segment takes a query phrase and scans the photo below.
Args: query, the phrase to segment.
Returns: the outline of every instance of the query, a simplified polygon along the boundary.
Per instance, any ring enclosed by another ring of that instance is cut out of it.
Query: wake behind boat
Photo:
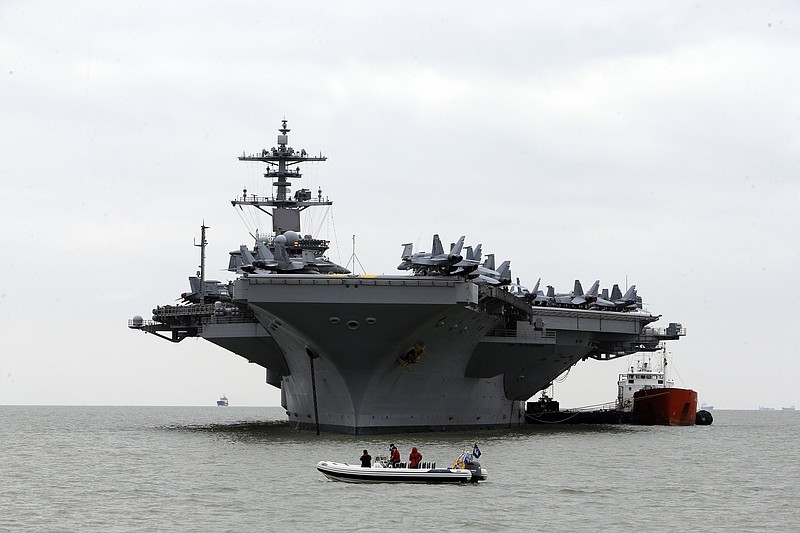
[[[355,483],[425,483],[430,484],[453,483],[463,483],[485,481],[488,477],[488,472],[480,466],[479,462],[471,457],[469,453],[464,452],[455,462],[453,466],[448,468],[437,468],[435,463],[421,463],[419,468],[408,468],[404,462],[400,467],[392,467],[385,457],[377,458],[374,466],[368,467],[352,464],[329,461],[319,461],[316,468],[330,480]]]

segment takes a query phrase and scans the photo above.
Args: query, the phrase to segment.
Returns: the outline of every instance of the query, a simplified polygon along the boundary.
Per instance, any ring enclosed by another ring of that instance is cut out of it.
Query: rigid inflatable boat
[[[479,462],[471,458],[468,453],[462,453],[451,468],[437,468],[435,463],[422,463],[419,468],[408,468],[404,463],[399,467],[393,467],[383,458],[376,459],[374,466],[370,467],[363,467],[359,465],[329,461],[321,461],[317,463],[317,469],[331,480],[355,483],[427,483],[431,484],[446,483],[464,483],[484,481],[489,477],[486,469],[482,468]]]

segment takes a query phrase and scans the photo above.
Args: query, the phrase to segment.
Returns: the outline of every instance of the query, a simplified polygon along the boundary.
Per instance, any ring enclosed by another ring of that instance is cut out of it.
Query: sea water
[[[476,432],[403,434],[375,436],[323,435],[291,429],[278,408],[208,407],[54,407],[0,406],[0,531],[444,531],[679,531],[796,531],[800,525],[800,464],[796,447],[800,440],[800,412],[715,411],[712,426],[676,427],[646,427],[623,425],[581,426],[549,425]],[[395,443],[405,460],[413,445],[419,448],[425,460],[447,466],[463,451],[477,443],[483,453],[480,460],[491,476],[485,483],[453,486],[426,485],[352,484],[328,481],[314,466],[320,460],[356,463],[366,447],[373,456],[387,454],[389,444]]]

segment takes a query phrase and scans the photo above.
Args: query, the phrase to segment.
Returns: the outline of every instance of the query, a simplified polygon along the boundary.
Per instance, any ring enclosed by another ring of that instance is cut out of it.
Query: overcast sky
[[[126,328],[129,317],[175,301],[197,268],[199,225],[208,224],[208,276],[227,280],[228,252],[252,241],[247,232],[270,221],[242,219],[228,202],[242,191],[269,193],[260,166],[237,161],[237,155],[274,146],[281,118],[290,121],[290,145],[330,157],[326,163],[307,165],[301,186],[322,191],[336,203],[329,213],[306,221],[320,236],[332,239],[331,259],[347,264],[355,234],[357,258],[370,273],[394,274],[405,241],[429,251],[433,232],[448,244],[460,236],[511,263],[513,275],[530,288],[538,278],[566,293],[577,278],[587,287],[598,277],[602,286],[636,284],[648,310],[663,317],[656,325],[682,322],[688,336],[669,345],[675,384],[698,390],[701,401],[723,408],[799,405],[800,356],[796,347],[800,310],[800,5],[795,2],[507,2],[490,6],[485,2],[47,2],[5,0],[0,11],[0,404],[208,405],[225,392],[233,405],[279,405],[279,391],[265,384],[264,369],[207,342],[190,338],[176,345]],[[563,406],[582,406],[614,400],[617,376],[631,361],[580,362],[554,391]]]

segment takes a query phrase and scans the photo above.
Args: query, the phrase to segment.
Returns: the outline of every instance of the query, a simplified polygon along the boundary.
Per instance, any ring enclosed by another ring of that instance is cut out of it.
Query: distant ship
[[[703,403],[701,405],[701,409],[705,410],[710,411],[714,410],[714,406]]]
[[[481,245],[465,246],[463,236],[447,250],[435,234],[431,252],[413,252],[413,245],[404,244],[398,275],[356,275],[325,257],[329,242],[300,230],[300,213],[306,209],[332,206],[332,202],[319,191],[297,188],[292,195],[291,184],[302,177],[298,164],[324,161],[328,158],[292,148],[288,142],[289,129],[284,119],[275,146],[239,156],[240,161],[263,163],[273,194],[261,196],[245,191],[230,203],[237,211],[249,208],[271,215],[272,233],[252,232],[253,246],[240,245],[230,253],[228,270],[238,276],[231,284],[205,279],[206,226],[202,225],[200,273],[190,278],[191,292],[182,294],[184,305],[157,306],[150,321],[136,315],[128,326],[177,343],[187,337],[201,337],[266,369],[266,383],[280,389],[281,403],[292,427],[358,434],[453,429],[503,428],[524,425],[525,401],[583,359],[605,360],[658,349],[663,340],[677,340],[686,333],[679,322],[660,329],[649,326],[660,318],[644,310],[634,284],[623,294],[617,285],[600,292],[598,279],[586,293],[577,279],[572,292],[538,291],[511,284],[510,261],[496,267],[493,253],[482,258]],[[359,202],[377,201],[384,194],[367,176],[352,179],[351,189]],[[366,225],[378,225],[380,220],[364,220]]]
[[[796,410],[794,405],[786,407],[782,407],[782,411],[794,411]]]
[[[773,411],[776,410],[772,407],[759,406],[759,410],[762,411]]]
[[[221,396],[219,400],[216,401],[217,406],[225,406],[225,407],[229,406],[229,402],[227,397],[225,395]]]

